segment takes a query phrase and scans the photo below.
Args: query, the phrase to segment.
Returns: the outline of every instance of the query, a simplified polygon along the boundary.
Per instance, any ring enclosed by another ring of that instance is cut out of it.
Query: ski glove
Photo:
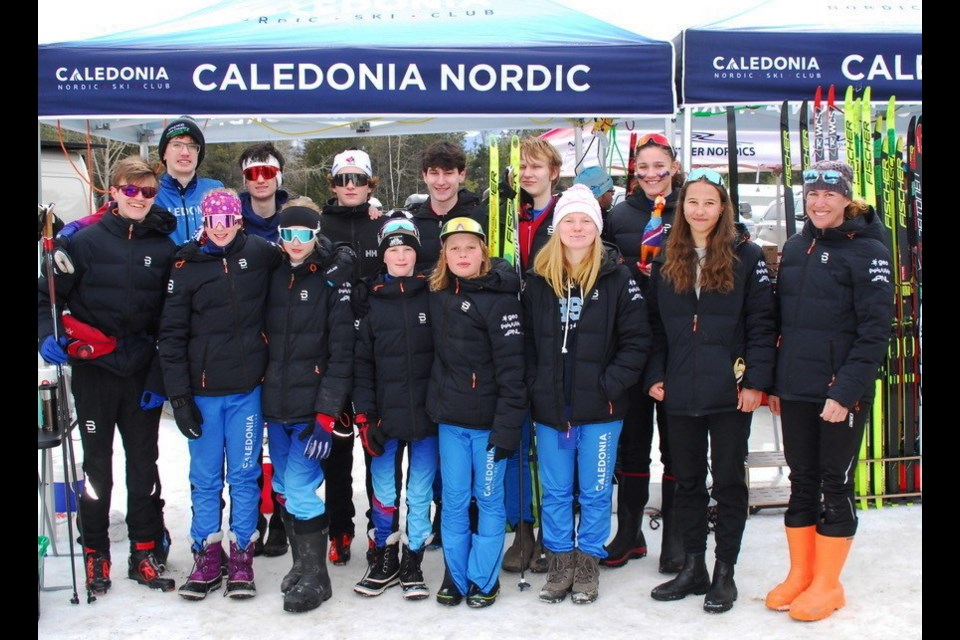
[[[66,350],[67,340],[66,336],[61,336],[58,340],[52,333],[44,339],[39,349],[40,354],[47,363],[62,365],[68,362],[68,356]]]
[[[328,458],[332,449],[332,434],[336,420],[332,417],[325,414],[317,413],[315,423],[304,429],[299,436],[300,441],[307,441],[303,454],[307,459],[316,460],[324,460]]]
[[[54,247],[53,260],[56,274],[60,275],[62,274],[69,275],[75,272],[73,261],[68,252],[58,242],[58,246]]]
[[[162,406],[166,398],[164,395],[148,390],[144,390],[139,403],[142,410],[148,411]]]
[[[487,451],[493,450],[494,452],[493,460],[495,463],[509,458],[513,455],[513,451],[507,449],[493,444],[492,442],[489,442],[487,446]]]
[[[513,180],[511,180],[511,167],[508,167],[503,170],[498,186],[500,196],[510,200],[517,196],[517,192],[513,185]]]
[[[192,396],[181,396],[171,399],[171,405],[173,409],[175,421],[182,434],[188,439],[193,440],[201,437],[202,431],[203,417]]]
[[[371,421],[365,414],[360,413],[356,415],[355,419],[363,447],[372,457],[378,457],[384,453],[384,446],[386,439],[385,435],[379,427],[378,421],[374,418],[372,426]]]

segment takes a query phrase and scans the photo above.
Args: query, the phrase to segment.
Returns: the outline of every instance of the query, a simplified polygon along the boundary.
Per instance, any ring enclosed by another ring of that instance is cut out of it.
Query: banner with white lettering
[[[38,46],[38,116],[43,117],[179,114],[216,115],[270,114],[309,115],[497,115],[610,116],[671,115],[676,109],[673,48],[670,42],[657,41],[544,0],[394,0],[388,3],[360,2],[237,0],[130,32],[85,41]]]

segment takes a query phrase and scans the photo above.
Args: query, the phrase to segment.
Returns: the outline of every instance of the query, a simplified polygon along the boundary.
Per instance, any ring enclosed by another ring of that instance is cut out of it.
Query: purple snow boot
[[[188,600],[202,600],[211,592],[221,587],[222,583],[221,561],[223,554],[223,549],[221,544],[222,536],[220,531],[209,536],[198,547],[195,543],[193,548],[194,562],[193,570],[179,590],[179,595]]]
[[[256,530],[244,549],[240,547],[233,533],[230,533],[230,555],[228,563],[228,575],[224,596],[236,599],[248,599],[256,596],[256,589],[254,581],[253,563],[255,542],[257,535]]]

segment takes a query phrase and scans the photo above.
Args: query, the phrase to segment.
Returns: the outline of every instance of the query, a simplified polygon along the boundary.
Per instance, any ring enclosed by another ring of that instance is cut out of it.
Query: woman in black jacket
[[[562,194],[552,214],[553,235],[534,260],[524,294],[527,372],[543,490],[543,544],[550,553],[549,576],[539,595],[543,602],[560,603],[572,589],[574,603],[591,603],[598,597],[599,561],[608,554],[603,546],[610,532],[612,484],[618,441],[629,400],[627,392],[641,377],[650,343],[646,309],[640,290],[628,269],[606,256],[600,236],[603,225],[598,203],[589,188],[577,184]],[[574,537],[573,488],[575,471],[579,478],[580,521]]]
[[[655,338],[653,356],[645,378],[651,398],[663,402],[670,419],[669,439],[678,486],[674,506],[685,552],[683,568],[677,577],[653,589],[651,596],[658,600],[678,600],[690,594],[705,595],[704,609],[710,613],[730,610],[738,595],[733,577],[747,515],[748,495],[744,464],[752,415],[772,383],[776,335],[775,303],[767,268],[760,247],[736,237],[732,205],[720,175],[712,169],[697,169],[690,174],[678,197],[678,209],[663,262],[654,265],[649,302]],[[705,562],[708,494],[706,483],[708,467],[708,435],[713,484],[711,494],[717,502],[716,555],[712,584]]]
[[[857,528],[853,475],[879,368],[887,348],[893,312],[890,253],[882,241],[883,230],[874,211],[861,201],[851,199],[852,169],[840,161],[823,161],[803,173],[807,220],[802,231],[785,243],[778,279],[781,331],[774,391],[770,399],[771,410],[782,415],[785,457],[790,468],[791,494],[785,520],[791,563],[788,578],[769,593],[765,603],[770,609],[789,610],[791,617],[801,620],[821,620],[846,603],[839,578]]]
[[[502,260],[490,261],[481,224],[467,217],[457,217],[446,222],[441,232],[442,251],[430,280],[430,310],[435,352],[427,398],[427,412],[439,425],[440,466],[443,479],[442,543],[447,572],[436,599],[447,606],[459,604],[465,595],[470,607],[492,606],[499,594],[499,573],[505,535],[504,473],[507,459],[519,445],[520,429],[526,410],[521,309],[518,294],[521,282],[515,270]],[[471,533],[469,513],[471,498],[476,498],[479,516],[475,535]]]

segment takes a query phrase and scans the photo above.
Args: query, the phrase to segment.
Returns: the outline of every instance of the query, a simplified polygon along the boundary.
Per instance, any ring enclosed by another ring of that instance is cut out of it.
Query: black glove
[[[329,286],[334,287],[338,287],[352,280],[354,273],[354,266],[357,260],[356,252],[346,243],[338,243],[333,249],[324,267],[324,277]]]
[[[493,444],[492,442],[488,442],[487,451],[494,450],[494,454],[493,459],[495,463],[509,458],[513,455],[513,451]]]
[[[178,427],[185,437],[191,440],[199,438],[202,434],[203,417],[192,396],[181,396],[171,399],[171,405],[173,409],[175,421]]]
[[[516,172],[510,167],[508,167],[503,170],[501,178],[498,184],[498,186],[500,197],[507,199],[513,199],[518,195],[512,183],[511,174]]]
[[[368,299],[368,288],[365,282],[358,282],[353,288],[351,292],[351,305],[355,319],[360,319],[366,316],[369,311],[370,307]]]
[[[356,422],[363,447],[372,457],[378,457],[384,453],[384,445],[387,439],[379,426],[378,422],[375,417],[371,420],[367,415],[361,413],[356,415]]]

